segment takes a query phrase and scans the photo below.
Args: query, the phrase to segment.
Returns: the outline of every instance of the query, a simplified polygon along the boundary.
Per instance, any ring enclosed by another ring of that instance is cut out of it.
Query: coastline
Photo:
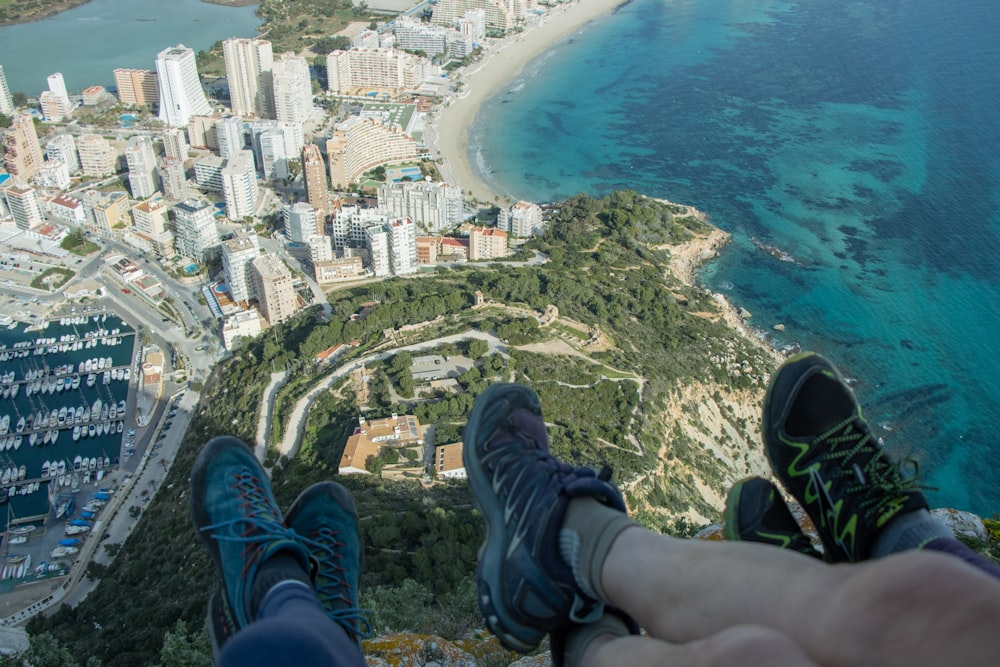
[[[22,17],[12,20],[8,20],[0,21],[0,27],[25,24],[43,20],[64,11],[86,4],[92,0],[63,0],[65,1],[55,3],[28,16]]]
[[[437,151],[447,164],[453,181],[474,199],[489,202],[497,198],[508,199],[505,195],[495,192],[481,177],[468,157],[468,140],[471,127],[482,104],[519,74],[529,62],[588,23],[611,12],[630,0],[578,0],[572,4],[559,6],[538,26],[509,38],[490,49],[481,62],[461,73],[462,90],[448,100],[438,113],[434,123],[436,128],[447,128],[447,132],[435,132]]]

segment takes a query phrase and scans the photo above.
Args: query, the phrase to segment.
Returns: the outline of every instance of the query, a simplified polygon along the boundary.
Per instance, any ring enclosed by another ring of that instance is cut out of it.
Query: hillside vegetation
[[[476,341],[447,345],[439,352],[476,358],[476,366],[459,378],[459,390],[412,398],[408,365],[391,358],[368,366],[369,383],[337,382],[316,401],[304,427],[302,449],[292,459],[268,453],[276,496],[284,508],[310,483],[334,477],[352,491],[358,505],[365,547],[364,605],[372,609],[376,630],[414,630],[455,638],[479,624],[470,581],[483,528],[464,481],[421,486],[416,466],[412,480],[391,481],[377,475],[337,476],[337,466],[346,440],[361,413],[373,418],[396,412],[415,414],[436,430],[438,443],[457,438],[475,398],[491,381],[513,380],[532,385],[541,395],[555,453],[577,464],[612,466],[635,516],[663,532],[682,532],[717,518],[723,492],[733,480],[759,468],[760,450],[754,443],[761,392],[775,361],[766,350],[727,326],[714,296],[680,281],[668,268],[675,245],[706,238],[712,229],[684,209],[622,191],[599,200],[579,195],[553,213],[549,232],[528,247],[548,255],[548,263],[531,266],[470,265],[413,279],[397,279],[333,293],[330,321],[316,307],[243,346],[217,368],[208,381],[172,469],[134,531],[106,571],[94,571],[103,581],[80,606],[31,622],[30,633],[51,632],[74,656],[94,656],[90,664],[117,665],[186,664],[175,656],[204,650],[204,609],[217,578],[189,523],[187,481],[194,458],[209,437],[227,432],[254,443],[262,395],[274,368],[294,371],[277,396],[274,434],[279,436],[294,403],[333,369],[311,362],[318,351],[357,339],[359,345],[337,363],[399,345],[467,331],[490,332],[506,342],[508,355],[488,354]],[[486,303],[474,308],[477,289]]]

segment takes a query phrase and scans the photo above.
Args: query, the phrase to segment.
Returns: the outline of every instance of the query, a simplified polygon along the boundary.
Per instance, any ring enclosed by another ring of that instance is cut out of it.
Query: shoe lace
[[[248,470],[245,469],[234,474],[233,487],[240,496],[242,516],[201,527],[201,532],[208,532],[212,538],[218,541],[245,543],[244,558],[244,572],[249,568],[265,545],[274,541],[295,538],[295,532],[285,527],[275,513],[275,508],[259,478]]]
[[[351,634],[360,639],[370,638],[373,629],[365,615],[370,612],[355,605],[352,598],[350,585],[346,578],[347,569],[343,565],[343,551],[347,545],[339,539],[339,532],[328,526],[323,526],[308,535],[298,535],[298,539],[309,551],[316,564],[316,575],[314,579],[314,586],[318,596],[327,609],[327,615]]]
[[[814,443],[823,443],[829,450],[821,459],[821,463],[828,461],[836,462],[829,476],[846,483],[844,490],[846,494],[855,495],[860,498],[856,505],[867,523],[892,510],[899,498],[909,492],[929,488],[918,484],[919,466],[916,460],[908,458],[893,463],[883,453],[879,442],[874,438],[865,421],[858,416],[851,416],[817,437]],[[904,465],[913,468],[904,475]]]

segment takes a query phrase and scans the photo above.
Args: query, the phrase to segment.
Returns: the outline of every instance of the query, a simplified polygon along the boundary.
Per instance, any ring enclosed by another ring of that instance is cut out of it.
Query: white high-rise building
[[[275,325],[292,317],[296,311],[298,298],[295,291],[291,272],[281,259],[274,252],[258,257],[251,262],[250,276],[254,294],[257,299],[260,310],[271,326]]]
[[[418,269],[416,245],[416,226],[411,219],[401,218],[390,222],[385,228],[388,233],[390,254],[390,266],[394,275],[405,275],[415,273]]]
[[[50,161],[55,160],[61,160],[66,166],[69,173],[72,174],[80,170],[80,163],[75,140],[72,134],[59,134],[50,138],[46,145],[45,152],[46,159]]]
[[[210,202],[194,198],[190,198],[176,205],[174,209],[175,219],[175,241],[177,252],[185,257],[189,257],[199,262],[204,262],[216,252],[221,243],[221,237],[214,219],[214,208]]]
[[[45,160],[34,179],[34,183],[42,188],[51,188],[61,190],[69,189],[71,183],[68,169],[61,159]]]
[[[164,130],[163,136],[164,152],[166,157],[173,158],[183,161],[187,159],[188,155],[189,147],[184,128],[171,127]]]
[[[237,303],[250,300],[253,296],[251,287],[250,270],[250,265],[260,254],[259,240],[257,234],[250,228],[246,231],[239,231],[234,238],[224,241],[222,245],[222,259],[226,282],[229,287],[232,300]]]
[[[275,121],[254,121],[250,127],[251,143],[254,151],[255,161],[260,173],[265,180],[284,179],[289,175],[287,154],[285,150],[284,134],[279,124]]]
[[[378,49],[353,49],[345,51],[334,51],[327,55],[328,88],[331,92],[340,93],[374,90],[393,92],[417,89],[425,78],[433,76],[435,72],[440,76],[440,67],[432,65],[431,61],[396,49],[380,48]]]
[[[70,104],[68,92],[66,87],[63,75],[57,72],[47,77],[47,82],[49,91],[65,100],[67,108]]]
[[[391,211],[392,216],[410,219],[431,233],[439,233],[457,226],[462,220],[462,200],[460,190],[445,183],[420,181],[412,182],[387,182],[380,186],[378,192],[378,207]]]
[[[209,115],[212,109],[204,94],[198,74],[194,51],[181,44],[175,47],[170,47],[160,52],[155,60],[160,95],[159,106],[159,118],[166,124],[175,127],[185,127],[192,115]]]
[[[219,155],[224,158],[230,158],[238,152],[244,149],[243,119],[238,116],[226,116],[215,123],[216,137],[219,148]]]
[[[0,65],[0,113],[7,115],[13,115],[15,109],[12,97],[2,65]]]
[[[509,208],[500,210],[496,227],[516,237],[526,237],[544,232],[544,223],[540,206],[526,201],[519,201]]]
[[[256,116],[262,118],[271,118],[274,112],[272,75],[273,61],[272,44],[267,40],[256,38],[232,38],[223,41],[223,51],[230,92],[231,107],[234,114],[241,116]]]
[[[221,172],[223,189],[226,205],[227,218],[234,221],[242,221],[245,217],[253,215],[256,205],[259,192],[252,151],[246,150],[241,150],[228,160]]]
[[[40,203],[36,191],[31,186],[15,184],[4,189],[8,207],[18,229],[27,230],[40,224],[44,221]]]
[[[369,254],[370,266],[375,277],[382,277],[391,275],[391,251],[389,245],[389,233],[386,225],[374,225],[365,229],[365,246]]]
[[[381,227],[388,223],[392,217],[386,211],[378,208],[366,208],[350,205],[345,205],[335,212],[331,219],[333,242],[335,248],[340,250],[348,246],[363,247],[366,242],[366,231],[369,227],[376,226]]]
[[[147,199],[159,190],[156,157],[151,138],[144,135],[132,136],[128,141],[125,152],[125,156],[128,167],[128,178],[133,199]]]
[[[312,90],[308,63],[305,58],[289,53],[284,53],[274,62],[272,71],[275,111],[275,116],[279,122],[302,124],[312,112]]]
[[[284,216],[286,235],[293,243],[307,243],[310,237],[315,236],[318,232],[316,210],[307,202],[299,202],[284,208]]]

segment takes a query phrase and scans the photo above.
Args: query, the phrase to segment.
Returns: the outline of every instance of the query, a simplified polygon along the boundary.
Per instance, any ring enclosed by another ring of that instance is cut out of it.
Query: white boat
[[[124,416],[125,414],[127,405],[125,400],[123,399],[119,401],[118,406],[118,411],[120,416]]]
[[[93,372],[87,375],[86,384],[87,387],[93,387],[96,383],[96,376]]]
[[[113,420],[117,418],[118,411],[117,404],[111,402],[109,409],[109,416],[108,414],[109,419]]]
[[[63,460],[58,462],[57,466],[58,474],[61,476],[65,475],[66,469],[66,462]]]
[[[27,526],[22,526],[11,528],[9,532],[13,535],[24,536],[32,534],[36,530],[36,526],[32,525],[25,525]]]
[[[88,427],[88,437],[95,437],[96,435],[96,426],[94,423],[90,423]]]
[[[104,458],[104,466],[105,468],[110,467],[110,458],[106,456]]]
[[[81,469],[82,463],[82,457],[78,454],[74,459],[74,470],[78,471]]]
[[[81,428],[78,424],[73,427],[72,435],[73,441],[78,441],[80,437],[81,433]]]
[[[38,437],[37,432],[33,431],[29,436],[29,445],[33,447],[37,444],[38,440]]]
[[[97,469],[97,459],[93,457],[89,459],[89,469],[92,471]]]
[[[16,450],[20,449],[20,448],[23,443],[23,435],[18,435],[14,443],[14,449]]]
[[[123,432],[124,428],[124,422],[122,421],[118,421],[117,424],[116,428],[116,432],[119,434]]]
[[[27,537],[23,536],[18,536],[11,538],[7,543],[13,545],[23,544],[27,542]]]
[[[59,435],[59,430],[53,430],[52,433],[51,440],[52,445],[53,443],[54,445],[57,440]]]
[[[79,374],[74,374],[71,381],[71,389],[78,389],[80,385],[81,379]]]
[[[78,553],[79,549],[71,546],[58,546],[52,550],[50,554],[51,558],[55,559],[67,557]]]
[[[15,430],[18,432],[24,431],[26,424],[26,420],[22,415],[17,422]]]
[[[26,465],[22,464],[18,469],[18,480],[20,481],[25,479],[27,472]],[[28,485],[28,489],[28,492],[30,492],[34,489],[29,488],[29,487],[34,485]]]
[[[6,484],[10,482],[11,476],[11,470],[8,468],[3,471],[2,475],[0,475],[0,483]]]
[[[88,532],[90,528],[86,526],[79,526],[71,525],[66,527],[65,531],[65,535],[69,536],[81,534]]]

